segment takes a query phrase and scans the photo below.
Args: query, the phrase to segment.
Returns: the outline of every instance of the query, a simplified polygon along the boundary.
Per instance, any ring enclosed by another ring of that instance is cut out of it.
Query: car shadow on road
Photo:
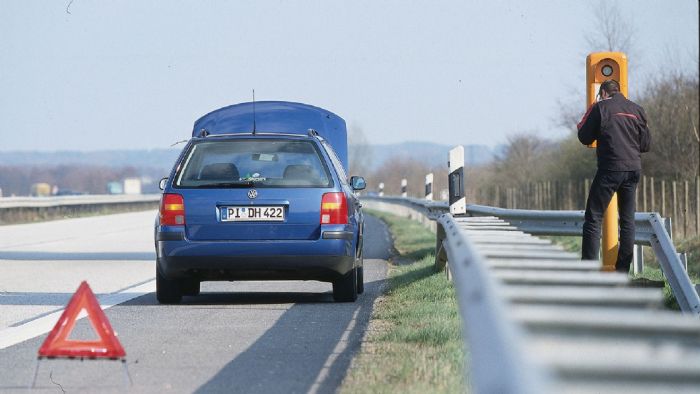
[[[348,369],[353,356],[359,350],[362,338],[368,324],[374,301],[382,290],[384,279],[365,283],[365,293],[354,303],[333,303],[330,293],[308,295],[295,293],[234,295],[226,297],[229,304],[234,299],[260,303],[284,300],[295,302],[269,329],[246,350],[228,363],[208,381],[197,389],[196,393],[223,392],[268,393],[273,392],[333,392],[338,388]],[[224,300],[219,294],[212,294],[210,301]]]
[[[195,297],[184,296],[181,303],[172,307],[201,306],[223,306],[244,305],[248,306],[274,304],[319,303],[333,303],[332,293],[328,292],[324,293],[294,292],[252,292],[204,292]],[[131,300],[119,305],[120,306],[141,306],[156,305],[161,306],[156,299],[155,293],[150,293],[145,295]]]

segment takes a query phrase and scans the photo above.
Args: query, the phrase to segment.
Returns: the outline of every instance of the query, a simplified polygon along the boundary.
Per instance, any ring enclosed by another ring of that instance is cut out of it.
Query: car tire
[[[337,280],[332,283],[333,291],[333,297],[336,302],[354,302],[357,298],[357,269],[353,268],[351,271],[344,275],[341,279]]]
[[[182,298],[182,290],[180,281],[175,279],[167,279],[161,274],[160,269],[156,268],[156,297],[159,303],[164,304],[176,304],[180,302]]]
[[[364,291],[363,267],[361,266],[356,268],[357,274],[357,293],[358,295],[363,293]]]
[[[182,279],[181,286],[183,295],[188,296],[198,296],[200,293],[200,281],[195,278],[188,278]]]
[[[358,262],[356,269],[357,273],[357,294],[362,294],[364,291],[363,265],[364,260],[363,257],[363,252],[360,248]]]

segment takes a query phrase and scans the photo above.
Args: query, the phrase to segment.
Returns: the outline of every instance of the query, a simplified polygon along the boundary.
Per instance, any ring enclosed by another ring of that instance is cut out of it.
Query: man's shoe
[[[629,274],[629,271],[630,267],[620,267],[616,266],[615,271],[617,272]]]

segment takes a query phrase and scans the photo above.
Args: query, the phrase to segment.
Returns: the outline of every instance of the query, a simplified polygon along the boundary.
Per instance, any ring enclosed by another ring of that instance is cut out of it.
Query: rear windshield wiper
[[[237,181],[235,182],[222,182],[202,184],[195,187],[199,188],[233,188],[254,187],[254,181]]]

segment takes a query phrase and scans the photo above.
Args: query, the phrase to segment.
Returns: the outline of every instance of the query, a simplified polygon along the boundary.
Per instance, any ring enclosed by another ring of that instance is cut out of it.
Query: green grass
[[[395,393],[454,393],[467,391],[467,386],[463,379],[465,361],[458,310],[453,286],[446,279],[444,273],[436,273],[433,267],[434,259],[435,235],[414,221],[383,213],[368,212],[386,222],[393,234],[398,257],[393,259],[389,271],[388,291],[376,302],[368,334],[359,355],[355,359],[341,389],[342,393]]]
[[[667,281],[663,274],[658,261],[654,255],[654,251],[650,248],[644,248],[644,269],[639,275],[634,275],[634,279],[641,278],[664,283],[664,303],[669,309],[680,310],[678,303]],[[700,236],[673,242],[676,244],[676,250],[680,252],[687,252],[688,262],[688,274],[692,283],[700,283]]]

